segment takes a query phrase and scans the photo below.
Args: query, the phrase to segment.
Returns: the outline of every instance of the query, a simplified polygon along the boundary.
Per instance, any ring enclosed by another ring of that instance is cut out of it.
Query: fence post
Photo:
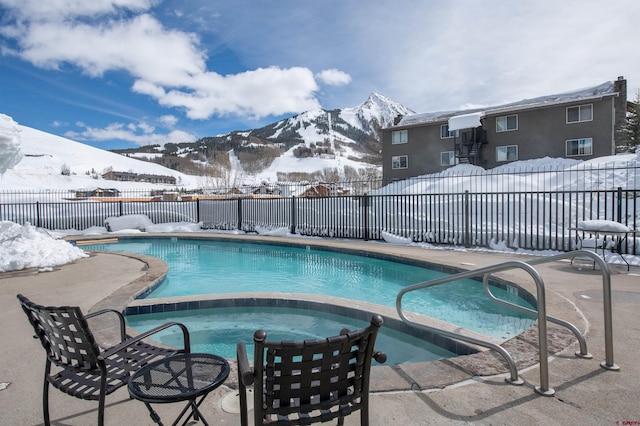
[[[617,198],[616,202],[617,216],[617,222],[622,223],[622,187],[618,187],[617,190]],[[618,238],[617,245],[617,253],[622,256],[622,244],[623,240],[622,238]]]
[[[200,223],[200,199],[198,198],[196,198],[196,223]]]
[[[36,227],[41,227],[40,202],[38,201],[36,201]]]
[[[242,198],[238,197],[237,200],[237,230],[241,230],[242,228]]]
[[[123,202],[121,199],[119,202],[119,216],[123,216]]]
[[[290,228],[290,233],[295,235],[297,226],[296,219],[296,197],[292,195],[291,200],[291,207]]]
[[[368,241],[369,239],[369,219],[368,221],[369,213],[369,196],[365,193],[362,197],[362,204],[363,226],[364,226],[363,235],[364,241]]]
[[[617,190],[617,198],[616,202],[617,212],[617,222],[622,223],[622,187],[618,187]]]
[[[463,233],[462,231],[463,239],[463,243],[464,247],[469,248],[470,246],[470,206],[469,208],[470,201],[470,197],[469,190],[465,190],[463,198]]]

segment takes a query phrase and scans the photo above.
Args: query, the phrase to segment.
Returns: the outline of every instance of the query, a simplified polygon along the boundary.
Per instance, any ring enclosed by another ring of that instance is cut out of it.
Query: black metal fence
[[[0,220],[25,223],[52,230],[82,230],[92,227],[103,227],[107,217],[140,214],[148,216],[153,223],[198,222],[203,229],[234,230],[263,233],[268,230],[283,229],[292,234],[312,236],[372,240],[399,238],[414,242],[478,247],[565,251],[576,248],[577,236],[575,229],[579,221],[596,219],[616,221],[637,231],[640,219],[640,191],[620,188],[610,190],[537,191],[505,192],[470,192],[312,197],[268,197],[210,198],[185,197],[179,201],[120,199],[108,201],[69,200],[51,201],[0,202]],[[619,248],[622,253],[640,254],[640,237],[624,239]]]
[[[491,170],[474,168],[450,169],[440,173],[393,182],[361,181],[322,183],[263,182],[253,186],[186,189],[169,186],[128,189],[59,190],[41,191],[0,190],[0,220],[25,223],[52,230],[84,230],[91,227],[104,227],[107,217],[140,214],[148,216],[154,223],[189,222],[200,223],[202,228],[251,232],[279,229],[297,235],[374,240],[400,238],[414,242],[478,247],[565,251],[575,248],[578,238],[575,229],[582,220],[608,220],[622,223],[634,231],[640,228],[640,167],[635,156],[625,156],[629,161],[601,164],[594,162],[572,162],[540,168],[509,165]],[[619,248],[624,253],[639,254],[640,239],[628,234]],[[101,181],[101,185],[109,185],[108,181]]]

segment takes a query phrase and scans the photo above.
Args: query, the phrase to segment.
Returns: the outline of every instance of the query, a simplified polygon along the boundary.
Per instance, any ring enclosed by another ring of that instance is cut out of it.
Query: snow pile
[[[611,232],[616,233],[624,233],[631,232],[629,227],[621,223],[613,221],[607,220],[585,220],[581,221],[578,221],[577,228],[580,230],[596,232],[603,233]]]
[[[198,232],[202,231],[202,223],[185,222],[181,222],[154,224],[148,216],[143,214],[134,214],[130,215],[108,217],[105,221],[105,226],[100,233],[121,233],[144,232],[153,232],[157,233],[170,232]],[[89,233],[83,231],[82,234],[89,235]]]
[[[63,240],[57,240],[46,234],[39,231],[28,223],[23,226],[7,221],[0,221],[0,272],[5,272],[35,267],[45,270],[72,262],[80,258],[89,257],[84,251]]]
[[[397,244],[404,245],[411,244],[412,242],[411,238],[402,237],[385,231],[381,231],[381,235],[385,242],[393,244]]]
[[[141,214],[130,215],[115,217],[109,217],[105,219],[105,226],[108,232],[116,232],[126,230],[139,230],[143,232],[153,224],[153,223],[148,216]]]
[[[20,149],[20,131],[16,122],[10,117],[0,113],[0,175],[10,169],[11,169],[21,161],[23,155]]]

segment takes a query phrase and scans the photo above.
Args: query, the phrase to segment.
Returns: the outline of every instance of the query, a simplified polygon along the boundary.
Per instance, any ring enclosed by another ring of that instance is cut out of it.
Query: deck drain
[[[232,414],[240,414],[239,391],[232,391],[223,397],[221,401],[221,407],[224,412]],[[253,389],[247,389],[247,403],[249,410],[253,410]]]

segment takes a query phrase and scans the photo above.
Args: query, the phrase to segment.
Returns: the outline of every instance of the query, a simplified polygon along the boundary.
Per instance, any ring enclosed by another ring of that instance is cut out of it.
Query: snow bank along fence
[[[246,198],[230,194],[226,196],[143,197],[142,191],[120,192],[117,196],[103,197],[70,198],[67,191],[30,192],[0,191],[0,220],[32,225],[52,230],[82,230],[92,227],[103,227],[107,217],[137,214],[145,214],[155,223],[189,222],[200,223],[203,229],[234,230],[263,233],[270,230],[283,229],[298,235],[372,240],[397,239],[419,243],[458,245],[468,247],[502,247],[515,249],[568,251],[576,248],[578,236],[575,230],[580,220],[613,220],[638,231],[640,219],[640,190],[619,188],[609,190],[522,191],[496,192],[487,191],[435,192],[416,194],[383,194],[302,197],[294,196],[254,195]],[[623,254],[640,254],[640,239],[632,236],[621,241],[609,240],[609,246]],[[588,233],[579,236],[588,237]]]

